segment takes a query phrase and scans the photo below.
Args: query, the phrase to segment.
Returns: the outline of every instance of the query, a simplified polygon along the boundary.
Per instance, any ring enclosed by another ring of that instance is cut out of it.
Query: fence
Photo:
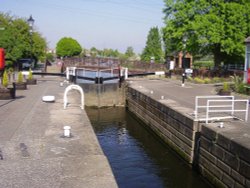
[[[248,100],[237,100],[231,99],[233,100],[207,100],[206,113],[206,119],[205,121],[207,125],[208,123],[208,121],[211,120],[216,119],[235,118],[242,119],[238,116],[236,116],[235,112],[245,112],[245,121],[249,120],[248,119]],[[215,116],[217,117],[210,117],[211,112],[212,113],[216,113],[218,115],[218,113],[227,113],[225,112],[230,112],[231,114],[231,116],[225,116],[221,117]],[[235,107],[237,102],[238,103],[241,102],[245,103],[245,108],[236,109]],[[227,102],[229,102],[229,105],[225,105],[224,103]],[[212,103],[215,103],[215,105],[212,105]],[[223,103],[224,104],[217,104],[219,103]]]
[[[207,123],[212,120],[219,120],[229,118],[235,118],[242,119],[240,116],[239,114],[235,114],[235,112],[245,112],[244,118],[243,119],[248,120],[248,100],[235,100],[234,96],[196,96],[195,101],[195,112],[194,110],[195,119],[197,119],[201,121],[205,121]],[[216,114],[216,116],[211,116],[211,112]],[[242,103],[246,103],[243,107]],[[203,116],[205,112],[205,117],[201,117]],[[198,119],[198,115],[200,116]]]

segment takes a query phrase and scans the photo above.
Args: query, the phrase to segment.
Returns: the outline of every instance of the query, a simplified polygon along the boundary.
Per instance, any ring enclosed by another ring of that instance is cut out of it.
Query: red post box
[[[0,48],[0,70],[3,70],[5,66],[5,58],[4,49],[2,48]]]

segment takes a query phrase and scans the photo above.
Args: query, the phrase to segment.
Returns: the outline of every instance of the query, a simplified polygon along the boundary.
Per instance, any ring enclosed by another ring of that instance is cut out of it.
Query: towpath
[[[77,92],[68,95],[73,97],[69,98],[70,105],[65,111],[63,108],[63,94],[65,87],[60,87],[61,78],[39,78],[37,85],[32,86],[28,86],[28,90],[18,90],[16,100],[0,100],[0,187],[9,188],[71,188],[108,187],[106,188],[118,187],[106,157],[103,153],[85,111],[80,109]],[[72,126],[72,138],[62,138],[64,125]],[[53,103],[44,103],[41,98],[46,95],[54,95],[57,100]]]
[[[185,84],[183,88],[182,85],[181,80],[170,79],[148,78],[149,79],[143,78],[129,78],[128,82],[130,86],[139,90],[157,100],[161,100],[163,96],[165,100],[166,99],[169,99],[174,101],[178,104],[183,107],[190,108],[190,114],[194,112],[195,108],[195,97],[198,96],[211,96],[217,95],[216,89],[214,84],[196,84],[188,82],[185,82]],[[231,95],[235,95],[235,99],[249,99],[250,101],[250,96],[247,96],[239,95],[234,93]],[[234,121],[234,123],[246,124],[246,125],[250,123],[250,110],[248,110],[248,120],[247,122],[241,121]],[[241,106],[240,109],[244,108],[246,106]]]

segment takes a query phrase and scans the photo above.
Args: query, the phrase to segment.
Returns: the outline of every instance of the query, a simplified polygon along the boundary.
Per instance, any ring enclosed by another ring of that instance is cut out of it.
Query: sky
[[[162,28],[164,25],[163,19],[164,15],[162,12],[164,5],[163,0],[70,0],[0,0],[0,12],[12,14],[10,15],[28,19],[31,14],[35,21],[34,25],[34,29],[40,33],[46,38],[49,48],[54,49],[59,40],[64,37],[71,37],[79,42],[82,47],[88,49],[95,47],[98,49],[102,49],[107,48],[116,49],[124,53],[129,46],[132,46],[136,53],[141,53],[146,44],[147,36],[150,28],[155,27]]]

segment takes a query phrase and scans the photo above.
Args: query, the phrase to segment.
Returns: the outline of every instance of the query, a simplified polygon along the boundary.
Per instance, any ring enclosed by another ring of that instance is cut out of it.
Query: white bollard
[[[70,137],[70,131],[71,127],[69,126],[64,126],[64,137]]]
[[[161,96],[162,101],[164,98],[164,96]]]
[[[220,122],[219,128],[224,128],[224,123],[222,122]]]
[[[128,68],[125,68],[125,80],[129,79],[128,78]]]

